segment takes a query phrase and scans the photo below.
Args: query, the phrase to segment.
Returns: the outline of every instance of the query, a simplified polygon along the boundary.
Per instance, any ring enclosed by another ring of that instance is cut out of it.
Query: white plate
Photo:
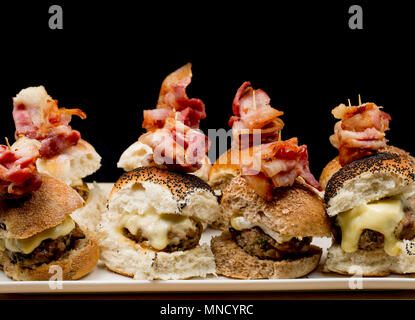
[[[0,271],[0,293],[89,293],[112,292],[222,292],[276,291],[317,291],[340,290],[386,290],[415,289],[415,278],[411,276],[397,276],[365,278],[359,277],[348,277],[322,273],[317,270],[305,277],[297,279],[269,280],[235,280],[222,277],[211,276],[205,279],[157,281],[144,281],[136,280],[116,274],[107,270],[100,262],[97,267],[87,276],[80,280],[74,281],[64,281],[60,283],[44,281],[28,281],[16,282],[9,279],[4,273]],[[330,246],[330,239],[317,238],[312,242],[324,249],[322,261],[324,261],[326,249]],[[221,233],[210,229],[203,234],[201,242],[209,242],[212,236]],[[99,185],[109,192],[113,184],[103,183]]]

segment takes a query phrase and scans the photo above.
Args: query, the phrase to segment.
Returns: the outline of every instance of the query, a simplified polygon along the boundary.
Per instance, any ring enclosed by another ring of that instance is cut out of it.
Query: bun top
[[[313,236],[322,237],[331,235],[329,220],[325,212],[324,204],[321,198],[308,185],[301,183],[297,180],[293,186],[274,188],[273,193],[273,200],[267,201],[262,198],[250,187],[242,176],[238,176],[232,180],[228,187],[224,190],[221,204],[228,221],[234,213],[242,214],[244,218],[252,224],[257,224],[264,225],[273,231],[287,236],[300,237],[306,237]]]
[[[143,214],[149,210],[158,214],[176,214],[190,216],[204,222],[210,223],[214,221],[219,213],[219,206],[217,198],[210,186],[201,179],[193,175],[170,171],[153,166],[137,168],[124,174],[115,184],[109,196],[109,207],[110,211],[115,211],[119,213],[136,213]]]
[[[381,152],[372,156],[363,158],[349,163],[333,174],[326,187],[324,199],[327,205],[328,215],[333,216],[341,212],[346,211],[356,206],[383,198],[400,194],[411,194],[415,189],[414,183],[415,179],[413,166],[407,157],[391,152]]]
[[[0,199],[0,238],[6,238],[25,239],[50,228],[54,227],[63,222],[66,217],[75,210],[83,205],[83,200],[76,191],[64,183],[46,174],[41,174],[42,182],[41,188],[24,198],[11,200],[6,200]]]
[[[215,162],[212,167],[209,174],[209,183],[212,188],[222,190],[226,187],[230,180],[239,175],[240,171],[239,167],[241,152],[237,149],[230,149],[221,155]]]

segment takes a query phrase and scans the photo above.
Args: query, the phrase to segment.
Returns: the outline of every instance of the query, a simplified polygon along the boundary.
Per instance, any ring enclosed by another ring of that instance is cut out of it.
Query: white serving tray
[[[342,290],[390,290],[415,289],[415,276],[397,276],[364,278],[360,277],[349,277],[322,273],[318,270],[302,278],[296,279],[266,280],[237,280],[220,277],[210,276],[206,279],[202,278],[185,280],[153,281],[142,281],[119,275],[107,270],[103,264],[99,263],[97,267],[88,275],[82,279],[74,281],[63,281],[59,284],[55,282],[51,284],[47,281],[26,281],[18,282],[10,280],[4,273],[0,271],[0,293],[88,293],[155,292],[235,292],[270,291],[319,291]],[[326,251],[332,240],[325,238],[315,238],[313,243],[323,248],[322,262],[324,261]],[[201,241],[209,243],[211,237],[221,233],[216,230],[208,229],[203,235]],[[108,193],[112,186],[109,182],[100,184]]]

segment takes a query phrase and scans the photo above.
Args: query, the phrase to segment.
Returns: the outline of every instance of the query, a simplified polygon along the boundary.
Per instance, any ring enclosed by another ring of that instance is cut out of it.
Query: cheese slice
[[[376,231],[384,235],[384,249],[387,254],[391,256],[397,256],[401,251],[400,241],[395,236],[394,231],[398,223],[404,218],[403,204],[399,198],[391,198],[373,202],[356,207],[348,211],[338,214],[337,221],[342,231],[342,238],[341,247],[344,251],[349,253],[354,252],[358,249],[358,245],[361,234],[366,229]]]
[[[290,241],[293,237],[291,236],[281,234],[272,230],[266,226],[262,224],[256,223],[258,224],[253,224],[248,221],[242,216],[239,214],[234,214],[231,218],[231,224],[232,228],[237,229],[235,230],[241,231],[245,229],[250,229],[256,227],[258,227],[262,229],[262,231],[271,237],[276,241],[279,243],[282,243]]]
[[[70,233],[75,227],[75,223],[69,215],[62,223],[52,228],[43,231],[31,237],[24,239],[18,239],[10,238],[0,239],[0,250],[8,249],[10,251],[15,252],[19,252],[24,254],[28,254],[30,253],[41,244],[41,242],[47,239],[51,239],[55,240],[59,237],[64,236]]]
[[[188,230],[194,227],[194,223],[189,217],[171,214],[158,214],[158,213],[149,211],[144,214],[130,214],[122,216],[121,223],[122,227],[127,228],[131,234],[136,235],[140,231],[142,236],[148,240],[151,247],[157,250],[162,250],[167,247],[169,243],[169,239],[168,235],[170,231],[174,229],[176,233],[181,233],[186,234]]]

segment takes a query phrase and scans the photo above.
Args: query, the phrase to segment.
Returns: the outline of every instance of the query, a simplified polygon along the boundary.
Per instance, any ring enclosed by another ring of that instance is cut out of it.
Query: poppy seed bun
[[[153,151],[151,147],[139,141],[137,141],[126,149],[121,156],[116,166],[125,170],[126,171],[130,171],[140,167],[149,166],[154,165],[162,168],[164,166],[159,166],[155,164],[152,160],[153,156]],[[207,156],[204,157],[201,168],[193,173],[188,173],[198,177],[205,181],[209,180],[208,179],[211,166],[210,162]]]
[[[41,174],[42,183],[40,189],[34,192],[30,195],[21,199],[9,200],[0,199],[0,226],[0,238],[7,238],[24,239],[30,237],[47,229],[52,228],[63,222],[66,217],[75,210],[83,205],[83,201],[79,194],[69,186],[62,182],[46,174]]]
[[[262,198],[250,187],[242,176],[235,177],[224,191],[221,202],[224,218],[229,226],[230,217],[235,213],[240,214],[251,224],[259,224],[264,225],[273,231],[283,235],[295,237],[310,237],[314,236],[319,237],[331,236],[330,225],[328,218],[325,212],[324,204],[318,195],[310,188],[307,185],[296,182],[292,187],[284,187],[274,188],[272,201],[267,201]]]
[[[82,139],[75,145],[67,148],[57,155],[48,159],[39,158],[36,163],[39,172],[49,174],[71,186],[77,186],[82,185],[82,178],[90,175],[99,169],[101,165],[100,163],[101,158],[92,145]]]
[[[326,187],[325,194],[325,201],[327,205],[327,212],[329,216],[333,216],[357,206],[387,197],[402,194],[408,199],[415,192],[414,175],[414,171],[411,162],[405,157],[395,153],[385,152],[381,152],[369,157],[366,157],[352,162],[346,165],[335,173],[329,181]]]
[[[327,258],[325,262],[323,272],[335,272],[340,274],[349,275],[358,274],[364,276],[387,276],[392,273],[401,274],[415,273],[415,251],[414,253],[415,244],[414,240],[410,241],[405,240],[404,245],[407,249],[402,250],[402,253],[396,256],[390,256],[386,254],[383,248],[380,248],[372,250],[358,250],[352,253],[348,253],[344,252],[339,244],[335,244],[329,248]]]
[[[221,155],[216,161],[213,165],[210,171],[209,178],[209,184],[214,190],[218,190],[223,191],[233,178],[239,175],[240,171],[238,163],[239,163],[240,150],[236,149],[230,149]]]
[[[342,167],[340,164],[338,156],[337,156],[329,162],[323,170],[320,177],[319,182],[324,191],[328,182],[335,172],[337,172]],[[379,153],[384,152],[388,152],[397,154],[405,158],[411,163],[414,168],[415,166],[415,159],[408,153],[402,149],[399,148],[394,146],[387,146],[380,148],[378,151]]]
[[[30,268],[25,268],[16,263],[12,263],[7,255],[4,251],[0,251],[0,262],[6,275],[14,280],[23,281],[35,281],[50,280],[54,275],[58,276],[56,270],[56,266],[62,268],[62,280],[76,280],[81,278],[91,272],[98,263],[99,255],[99,249],[97,240],[93,235],[86,233],[86,237],[77,241],[75,247],[64,254],[64,256],[59,259]]]
[[[233,241],[229,231],[225,231],[219,236],[211,238],[211,248],[214,255],[217,268],[217,273],[228,277],[240,279],[282,279],[297,278],[309,274],[318,266],[322,251],[321,249],[315,246],[311,246],[311,250],[307,256],[293,260],[285,260],[277,261],[265,259],[260,259],[247,253]]]
[[[157,279],[183,279],[197,276],[204,277],[208,274],[215,273],[215,264],[211,249],[206,245],[200,245],[188,250],[169,252],[162,252],[141,245],[123,234],[124,226],[120,223],[125,215],[143,215],[147,213],[162,215],[166,214],[188,216],[207,225],[218,219],[219,211],[219,205],[217,199],[209,185],[196,176],[172,172],[155,167],[142,167],[126,173],[116,182],[111,192],[109,200],[109,210],[103,216],[97,230],[101,251],[101,259],[109,269],[118,273],[138,279],[152,280]]]

